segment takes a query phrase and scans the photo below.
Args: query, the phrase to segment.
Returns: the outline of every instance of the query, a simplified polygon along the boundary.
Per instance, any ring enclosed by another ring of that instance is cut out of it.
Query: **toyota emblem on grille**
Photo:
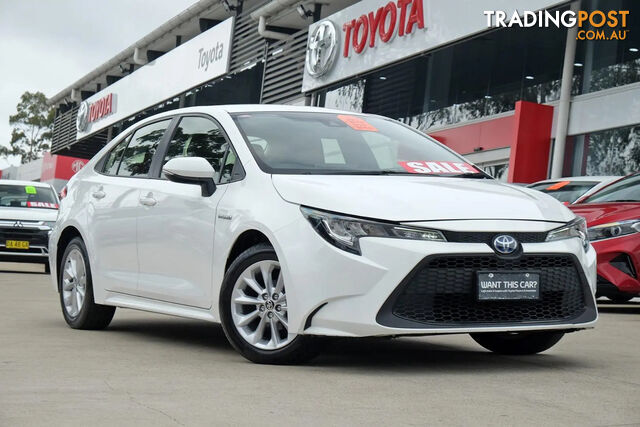
[[[16,221],[13,225],[14,228],[23,228],[24,226],[22,222],[20,221]]]
[[[509,235],[500,235],[495,237],[493,241],[493,245],[496,251],[501,254],[510,254],[516,251],[518,247],[518,243],[515,238]]]

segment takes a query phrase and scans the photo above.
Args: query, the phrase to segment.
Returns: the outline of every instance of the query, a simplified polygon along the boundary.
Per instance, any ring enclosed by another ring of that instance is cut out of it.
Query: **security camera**
[[[296,9],[298,13],[302,19],[307,19],[307,17],[309,17],[313,16],[314,12],[305,8],[304,5],[301,4],[297,6]]]
[[[227,13],[231,13],[231,12],[236,10],[237,8],[237,6],[229,4],[229,0],[221,0],[223,7]]]

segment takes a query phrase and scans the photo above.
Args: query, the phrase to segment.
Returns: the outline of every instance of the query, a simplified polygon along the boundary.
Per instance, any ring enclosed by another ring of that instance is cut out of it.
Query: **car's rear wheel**
[[[96,304],[94,299],[91,272],[86,249],[81,238],[73,238],[65,250],[60,266],[58,278],[60,299],[63,315],[68,325],[75,329],[103,329],[107,327],[113,318],[115,307]]]
[[[495,333],[475,333],[470,336],[479,344],[490,351],[501,354],[514,355],[524,355],[540,353],[554,346],[563,336],[565,332],[551,331],[545,331],[539,332],[534,332]]]
[[[271,245],[259,244],[245,251],[231,264],[225,276],[220,299],[221,320],[225,334],[234,348],[246,358],[256,363],[279,364],[299,363],[307,360],[317,354],[317,346],[313,337],[289,334],[287,292],[277,255]]]

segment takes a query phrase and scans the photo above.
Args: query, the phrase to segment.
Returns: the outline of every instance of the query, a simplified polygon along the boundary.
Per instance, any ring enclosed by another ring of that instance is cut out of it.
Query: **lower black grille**
[[[407,321],[440,326],[449,325],[487,324],[556,322],[579,318],[588,310],[588,285],[584,282],[572,256],[542,255],[527,255],[517,259],[504,259],[494,255],[441,255],[429,257],[415,270],[405,280],[384,305],[378,316],[378,321],[389,326],[400,326],[393,319],[403,319]],[[477,270],[500,271],[534,271],[540,273],[540,300],[477,301],[476,274]]]
[[[5,244],[7,240],[28,241],[31,246],[41,246],[48,247],[48,232],[42,230],[23,228],[24,229],[16,228],[0,228],[0,244]]]

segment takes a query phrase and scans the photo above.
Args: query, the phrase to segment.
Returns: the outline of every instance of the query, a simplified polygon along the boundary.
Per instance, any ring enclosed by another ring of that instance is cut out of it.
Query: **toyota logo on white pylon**
[[[333,65],[337,51],[337,37],[334,24],[330,20],[325,20],[316,27],[309,38],[306,57],[306,68],[308,73],[314,77],[318,77],[326,73]]]
[[[84,100],[80,105],[78,109],[76,121],[76,128],[78,132],[82,132],[86,129],[88,124],[89,106],[88,102]]]

